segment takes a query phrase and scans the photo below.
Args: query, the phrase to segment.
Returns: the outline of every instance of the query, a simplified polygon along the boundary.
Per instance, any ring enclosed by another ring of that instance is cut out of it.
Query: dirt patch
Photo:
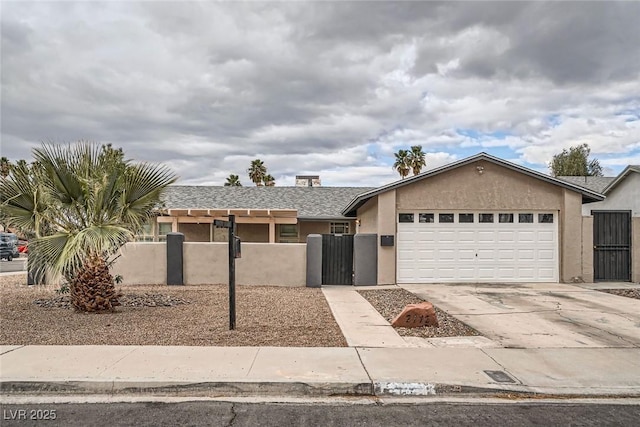
[[[637,299],[640,299],[640,289],[601,289],[600,291],[620,296]]]
[[[169,287],[161,285],[147,286],[118,286],[118,290],[124,294],[122,306],[112,313],[90,314],[77,313],[68,307],[67,297],[56,293],[55,288],[48,286],[28,286],[7,280],[0,282],[0,345],[172,345],[195,346],[256,346],[345,347],[346,342],[320,289],[299,287],[241,286],[237,287],[236,330],[229,332],[228,289],[226,285],[212,285]]]
[[[390,323],[401,312],[407,304],[413,304],[425,301],[404,289],[381,289],[379,290],[364,290],[358,292]],[[428,338],[463,336],[477,336],[481,335],[479,332],[434,306],[440,327],[395,328],[399,335],[406,336]]]

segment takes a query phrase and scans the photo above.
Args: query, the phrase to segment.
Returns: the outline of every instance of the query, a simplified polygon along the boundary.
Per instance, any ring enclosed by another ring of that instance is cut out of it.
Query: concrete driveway
[[[617,296],[577,286],[565,284],[421,284],[400,286],[432,303],[473,327],[500,346],[508,348],[564,348],[581,347],[604,348],[640,348],[640,300]]]

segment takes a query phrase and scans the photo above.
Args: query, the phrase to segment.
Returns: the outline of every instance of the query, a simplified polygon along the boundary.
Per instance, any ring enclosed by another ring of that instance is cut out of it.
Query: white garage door
[[[397,222],[397,283],[508,282],[558,282],[558,237],[557,212],[468,212],[448,212],[423,211],[398,213]]]

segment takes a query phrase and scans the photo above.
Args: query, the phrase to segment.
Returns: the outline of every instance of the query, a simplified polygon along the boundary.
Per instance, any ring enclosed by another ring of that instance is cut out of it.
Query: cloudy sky
[[[523,2],[222,2],[111,1],[59,2],[1,1],[1,154],[11,159],[30,158],[30,150],[44,141],[61,143],[85,139],[121,146],[131,159],[170,163],[185,184],[221,185],[230,173],[239,174],[245,186],[251,184],[245,170],[253,158],[262,158],[278,185],[293,185],[295,174],[320,174],[324,185],[381,185],[399,178],[392,168],[394,151],[422,144],[430,168],[483,151],[543,172],[553,154],[573,145],[588,143],[608,174],[615,174],[628,164],[640,164],[640,2],[527,3]]]

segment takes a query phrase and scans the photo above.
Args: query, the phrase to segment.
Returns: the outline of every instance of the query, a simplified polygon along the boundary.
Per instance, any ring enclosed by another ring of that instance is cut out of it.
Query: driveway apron
[[[640,348],[640,300],[618,296],[567,284],[540,284],[420,284],[400,285],[405,289],[432,303],[464,322],[503,347],[514,348]]]

